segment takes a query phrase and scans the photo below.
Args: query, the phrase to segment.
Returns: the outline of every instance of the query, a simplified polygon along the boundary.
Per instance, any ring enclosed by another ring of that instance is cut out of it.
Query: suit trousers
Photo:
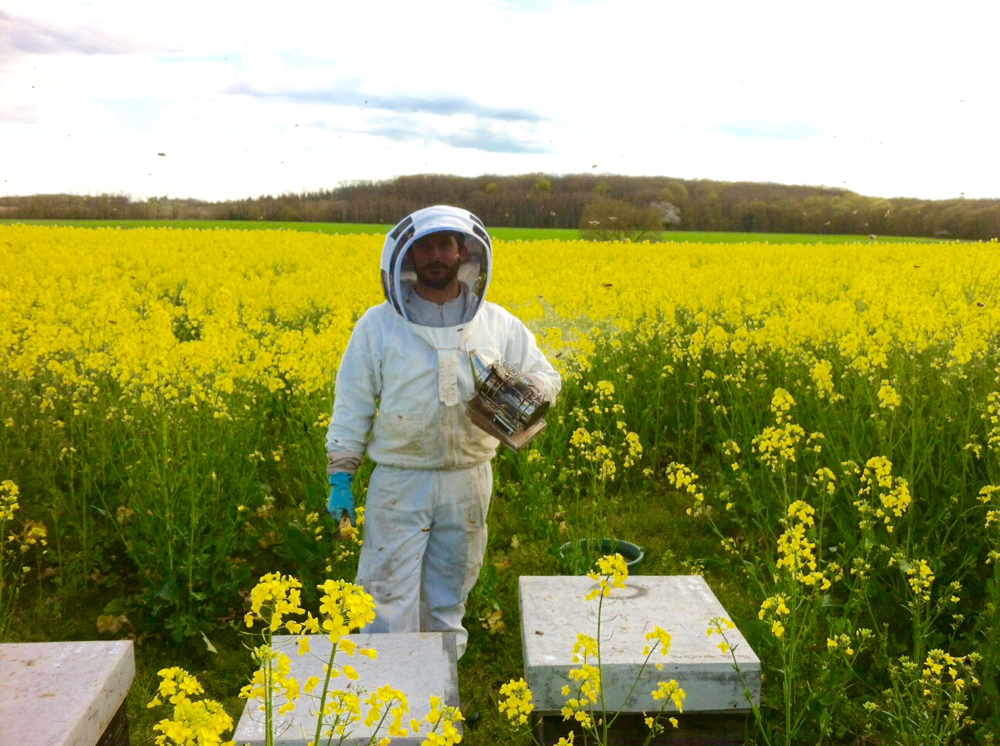
[[[408,469],[377,465],[369,482],[364,518],[364,534],[356,582],[372,595],[376,604],[376,619],[362,631],[395,633],[439,631],[455,633],[458,657],[464,653],[469,635],[462,624],[467,598],[479,575],[487,546],[487,517],[493,478],[490,461],[469,467],[451,470]]]

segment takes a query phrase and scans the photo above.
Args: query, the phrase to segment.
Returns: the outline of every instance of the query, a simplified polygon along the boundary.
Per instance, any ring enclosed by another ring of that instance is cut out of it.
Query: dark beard
[[[451,284],[455,279],[461,266],[461,262],[457,262],[454,266],[450,267],[441,264],[430,267],[415,268],[416,274],[420,282],[425,285],[436,290],[444,289]],[[428,274],[427,270],[433,269],[439,267],[444,267],[450,271],[436,277]]]

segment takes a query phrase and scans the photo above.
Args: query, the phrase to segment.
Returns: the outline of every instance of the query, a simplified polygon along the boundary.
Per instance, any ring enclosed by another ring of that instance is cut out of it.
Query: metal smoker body
[[[469,353],[476,394],[466,407],[466,414],[474,424],[517,453],[528,441],[544,429],[546,423],[542,418],[551,406],[542,396],[531,382],[514,367],[501,361],[489,361],[475,349]]]

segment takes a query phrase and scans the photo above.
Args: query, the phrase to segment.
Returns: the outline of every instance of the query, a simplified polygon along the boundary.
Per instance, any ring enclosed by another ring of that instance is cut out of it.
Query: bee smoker
[[[514,367],[501,361],[490,362],[478,350],[472,350],[469,354],[476,394],[466,407],[466,414],[473,423],[511,449],[517,452],[532,438],[544,429],[546,423],[542,418],[548,410],[550,405],[531,382]]]

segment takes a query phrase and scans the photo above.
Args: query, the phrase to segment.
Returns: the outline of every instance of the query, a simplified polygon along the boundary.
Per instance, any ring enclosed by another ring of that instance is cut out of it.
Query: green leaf
[[[128,610],[126,606],[126,601],[121,598],[114,598],[105,605],[103,613],[106,615],[112,615],[116,616],[124,613]]]
[[[174,604],[179,603],[180,597],[179,587],[176,578],[171,575],[159,590],[156,595],[160,598]]]

